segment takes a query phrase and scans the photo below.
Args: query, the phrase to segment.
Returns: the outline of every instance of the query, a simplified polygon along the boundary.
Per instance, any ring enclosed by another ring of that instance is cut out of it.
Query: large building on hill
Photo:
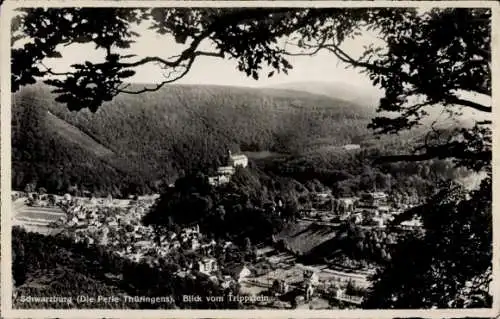
[[[248,166],[248,156],[241,154],[232,155],[231,151],[228,151],[227,165],[218,167],[217,171],[217,175],[209,177],[209,183],[214,186],[219,186],[225,184],[229,182],[230,178],[235,172],[235,167],[242,167],[244,168]]]
[[[228,156],[229,154],[228,161],[228,165],[234,167],[240,166],[243,167],[247,167],[248,165],[248,158],[246,155],[242,154],[240,154],[232,155],[231,151],[228,151]]]

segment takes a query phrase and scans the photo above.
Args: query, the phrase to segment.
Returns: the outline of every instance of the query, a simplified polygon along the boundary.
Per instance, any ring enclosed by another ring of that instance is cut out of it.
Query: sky
[[[375,90],[368,78],[351,69],[346,69],[344,64],[337,59],[332,53],[322,52],[312,57],[307,56],[293,57],[288,58],[289,62],[293,65],[293,69],[289,71],[288,75],[276,73],[271,79],[267,77],[267,72],[262,72],[261,78],[257,81],[236,69],[236,61],[212,57],[201,57],[196,60],[188,74],[176,82],[180,84],[208,84],[256,87],[271,86],[292,82],[340,82],[368,90]],[[160,35],[148,29],[144,25],[135,30],[142,36],[129,48],[122,54],[136,54],[138,58],[146,56],[159,56],[163,58],[167,58],[180,53],[184,46],[178,45],[170,36]],[[92,45],[82,44],[68,46],[60,50],[64,58],[47,59],[43,64],[55,70],[63,72],[68,70],[69,65],[87,60],[92,61],[102,61],[104,57],[104,50],[95,51]],[[158,83],[163,79],[161,71],[153,63],[146,66],[136,69],[137,73],[134,77],[126,79],[131,82],[144,83]],[[343,47],[347,52],[351,52],[355,56],[362,52],[362,47],[375,39],[366,34],[357,41],[346,42]],[[202,43],[202,49],[210,49],[210,43]]]
[[[340,88],[345,88],[354,93],[358,92],[380,98],[382,92],[379,88],[375,88],[366,76],[351,68],[346,69],[346,65],[336,58],[333,54],[323,50],[315,56],[296,56],[287,58],[294,68],[289,71],[288,75],[276,73],[271,79],[267,77],[268,70],[261,73],[261,78],[257,81],[237,69],[237,61],[213,57],[198,57],[188,74],[174,83],[180,84],[205,84],[256,87],[277,86],[283,84],[297,82],[321,82],[339,84]],[[134,54],[138,56],[132,59],[135,60],[148,56],[158,56],[165,59],[180,54],[187,45],[178,45],[170,35],[158,35],[155,31],[149,30],[144,23],[134,29],[140,36],[130,49],[119,51],[120,54]],[[71,64],[87,61],[98,62],[104,60],[105,50],[95,50],[93,44],[74,44],[60,49],[63,57],[55,59],[46,59],[45,65],[57,72],[67,72]],[[340,47],[356,59],[363,51],[363,47],[372,43],[380,44],[380,40],[374,34],[364,33],[354,40],[347,40]],[[138,83],[158,83],[165,79],[157,65],[151,64],[135,69],[137,73],[126,81]],[[464,93],[467,98],[482,103],[491,103],[491,97],[475,96]],[[201,42],[200,49],[207,51],[213,51],[211,43]]]

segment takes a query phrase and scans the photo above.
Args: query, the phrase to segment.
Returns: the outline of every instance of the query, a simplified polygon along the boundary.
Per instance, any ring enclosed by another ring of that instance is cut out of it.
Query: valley
[[[373,158],[398,151],[406,152],[419,143],[421,132],[412,130],[401,137],[371,138],[367,127],[374,110],[344,99],[290,89],[255,89],[231,87],[175,85],[142,97],[121,97],[93,113],[86,111],[75,113],[54,102],[45,86],[33,86],[16,95],[13,111],[13,188],[18,195],[12,202],[14,231],[24,242],[39,233],[40,245],[57,247],[57,254],[47,259],[27,248],[35,261],[63,263],[63,274],[79,277],[88,287],[117,292],[124,297],[142,291],[150,295],[161,294],[182,296],[177,287],[191,280],[202,286],[193,289],[201,294],[211,290],[222,294],[229,291],[266,300],[244,305],[228,300],[221,306],[290,309],[359,308],[370,292],[372,278],[386,261],[390,261],[393,248],[403,234],[420,233],[422,225],[418,219],[395,225],[390,222],[403,210],[420,205],[435,189],[436,178],[453,178],[476,184],[479,179],[468,172],[455,170],[450,162],[437,160],[420,163],[373,164]],[[34,264],[16,274],[19,292],[37,288],[47,294],[58,287],[35,280],[38,275],[50,283],[56,274],[49,267],[37,269]],[[129,269],[141,269],[149,286],[130,277]],[[363,205],[366,194],[373,197],[383,194],[385,203]],[[86,257],[97,255],[103,264],[98,272]],[[192,309],[201,306],[176,299],[175,305]],[[63,256],[73,256],[64,263]]]

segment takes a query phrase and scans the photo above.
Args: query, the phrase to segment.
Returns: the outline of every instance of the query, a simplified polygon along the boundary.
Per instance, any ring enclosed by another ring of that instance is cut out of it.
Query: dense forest
[[[419,164],[388,164],[377,169],[372,163],[373,158],[385,152],[408,151],[421,134],[411,132],[402,137],[377,139],[371,138],[366,126],[373,112],[370,108],[325,96],[290,90],[241,88],[233,87],[176,85],[164,88],[160,91],[136,96],[120,96],[94,113],[88,111],[70,112],[65,106],[54,101],[48,88],[42,85],[27,87],[14,95],[12,126],[13,189],[35,190],[43,187],[52,193],[89,193],[99,196],[125,197],[131,194],[161,192],[178,178],[199,171],[210,175],[217,166],[225,163],[228,150],[248,152],[249,156],[268,152],[275,155],[254,158],[259,168],[274,175],[290,177],[302,183],[315,178],[338,193],[347,195],[375,187],[386,190],[400,186],[412,189],[409,196],[426,195],[438,176],[455,174],[451,166],[442,161]],[[360,144],[361,150],[347,151],[340,146],[351,143]]]
[[[257,243],[269,241],[272,235],[279,231],[287,221],[297,217],[298,209],[297,197],[294,188],[295,182],[288,178],[282,178],[272,179],[264,173],[242,168],[238,168],[230,183],[219,187],[214,187],[208,183],[208,177],[202,174],[194,174],[178,179],[174,188],[163,194],[159,200],[148,214],[144,218],[143,222],[148,225],[159,226],[163,231],[173,230],[177,226],[199,225],[203,233],[207,233],[216,238],[234,241],[244,246],[246,237]]]
[[[392,138],[388,137],[376,143],[364,143],[360,150],[346,151],[340,148],[319,149],[296,156],[290,156],[258,161],[258,167],[262,170],[278,176],[291,178],[305,185],[317,185],[312,187],[321,192],[328,188],[338,197],[347,196],[356,196],[363,192],[377,190],[391,193],[391,198],[396,202],[419,202],[434,192],[438,183],[444,180],[461,180],[468,176],[472,176],[470,171],[454,166],[452,162],[448,160],[435,159],[416,162],[387,162],[377,163],[376,160],[382,156],[396,153],[410,153],[413,147],[418,143],[418,139],[407,134],[404,139],[400,137]]]
[[[324,96],[285,90],[206,86],[170,86],[159,91],[138,96],[121,96],[94,113],[83,111],[77,113],[68,111],[65,106],[54,101],[48,87],[37,85],[25,88],[14,96],[13,111],[13,186],[20,190],[31,184],[34,188],[44,187],[50,192],[66,192],[69,187],[77,186],[80,191],[85,190],[99,194],[111,193],[115,196],[125,196],[130,193],[158,192],[162,185],[174,182],[176,178],[192,171],[204,171],[208,173],[220,164],[225,162],[227,151],[268,151],[289,154],[300,154],[318,140],[326,140],[329,145],[343,145],[366,133],[369,112],[358,105]]]

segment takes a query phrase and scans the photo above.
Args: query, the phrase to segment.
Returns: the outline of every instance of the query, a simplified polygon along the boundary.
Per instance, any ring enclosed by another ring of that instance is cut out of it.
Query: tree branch
[[[386,68],[369,63],[358,61],[349,56],[349,55],[333,44],[324,47],[331,52],[335,54],[340,60],[344,62],[352,65],[356,67],[361,67],[376,71],[382,73],[386,73],[393,72]],[[492,113],[492,107],[484,105],[474,102],[467,100],[462,99],[455,97],[449,97],[444,99],[444,102],[451,104],[455,104],[469,107],[479,111],[483,112]],[[413,81],[410,76],[403,73],[399,73],[398,76],[409,83],[412,83]],[[478,89],[477,91],[482,94],[488,91]]]
[[[492,108],[491,106],[487,106],[474,102],[467,100],[461,99],[457,97],[454,96],[446,99],[445,102],[452,104],[454,104],[466,106],[482,112],[492,113]]]
[[[476,93],[488,96],[491,96],[491,91],[487,89],[479,88],[473,88],[475,89],[471,89],[470,91]]]
[[[152,57],[146,57],[135,62],[127,63],[121,63],[120,65],[124,67],[136,67],[147,63],[154,62],[160,63],[166,67],[175,67],[180,65],[184,61],[190,59],[193,55],[198,56],[203,55],[207,56],[224,57],[223,52],[222,51],[217,53],[197,51],[196,50],[202,41],[208,37],[219,28],[227,28],[225,26],[246,20],[251,20],[253,15],[255,17],[260,17],[261,13],[255,10],[240,10],[228,14],[217,19],[202,32],[198,35],[193,37],[193,40],[187,49],[186,49],[179,55],[178,55],[176,60],[170,61],[164,59],[156,56]],[[281,13],[285,13],[289,11],[289,9],[280,9],[278,8],[272,12],[276,14]]]
[[[135,91],[130,91],[122,89],[119,89],[118,92],[121,93],[131,94],[135,95],[147,92],[153,92],[158,90],[168,83],[170,83],[174,82],[183,77],[188,73],[191,67],[193,59],[192,59],[188,65],[183,72],[179,75],[171,79],[165,80],[151,88],[149,88],[145,87],[139,90]]]
[[[185,67],[184,71],[175,77],[170,79],[163,81],[152,88],[148,88],[144,87],[143,89],[137,91],[117,90],[121,93],[132,94],[139,94],[147,92],[153,92],[158,90],[165,85],[176,81],[180,79],[186,75],[190,70],[197,56],[225,57],[222,51],[218,52],[213,52],[197,51],[193,53],[193,54]],[[178,67],[181,65],[177,65],[172,68]],[[171,76],[169,74],[167,77]]]
[[[311,52],[300,52],[294,53],[283,50],[282,53],[289,56],[312,56],[318,53],[324,46],[326,42],[327,38],[325,37],[323,37],[320,43],[316,46],[307,46],[310,48],[315,47],[315,49]],[[284,44],[290,44],[295,46],[300,47],[299,45],[293,43],[287,42]]]
[[[45,73],[56,76],[70,76],[75,74],[71,72],[56,72],[52,71],[52,69],[48,67],[44,64],[41,62],[40,61],[40,65],[44,67],[45,69]]]

